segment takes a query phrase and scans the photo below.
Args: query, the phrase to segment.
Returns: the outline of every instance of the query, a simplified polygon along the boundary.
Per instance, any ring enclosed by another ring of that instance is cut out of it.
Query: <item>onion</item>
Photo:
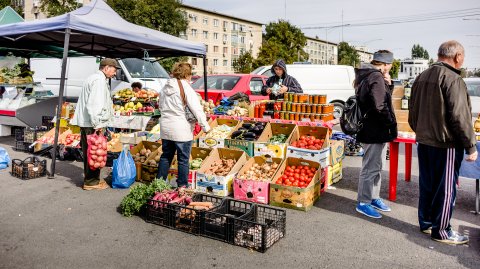
[[[97,155],[102,156],[106,155],[106,151],[102,149],[98,149],[96,152]]]
[[[90,158],[93,160],[97,160],[98,156],[97,158],[97,155],[90,155]]]
[[[89,162],[90,167],[91,166],[94,166],[95,162],[95,161],[91,159]]]
[[[98,149],[97,146],[92,145],[91,148],[91,150],[97,150]]]
[[[106,161],[102,161],[104,162],[101,162],[100,167],[105,167],[106,163]]]
[[[89,154],[90,152],[90,155],[99,155],[95,153],[98,151],[94,150],[90,150]]]
[[[100,167],[100,163],[99,162],[95,162],[94,165],[95,168],[99,168]]]
[[[101,162],[105,159],[104,158],[103,156],[99,156],[96,158],[97,162]]]
[[[107,142],[103,141],[102,143],[102,147],[100,148],[105,149],[107,148]]]

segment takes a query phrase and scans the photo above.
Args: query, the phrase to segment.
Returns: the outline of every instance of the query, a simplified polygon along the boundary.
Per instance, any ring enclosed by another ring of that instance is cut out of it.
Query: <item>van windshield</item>
[[[121,60],[125,65],[126,68],[130,74],[132,78],[169,78],[168,74],[165,70],[159,63],[155,61],[145,60],[134,58],[126,58]]]

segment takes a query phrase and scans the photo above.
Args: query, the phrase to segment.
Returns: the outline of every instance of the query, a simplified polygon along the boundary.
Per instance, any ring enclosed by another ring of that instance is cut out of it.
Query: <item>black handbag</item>
[[[184,105],[185,113],[186,118],[189,123],[193,123],[192,124],[197,122],[197,120],[195,116],[191,111],[188,106],[188,104],[186,100],[184,89],[182,84],[180,80],[178,78],[177,81],[180,89],[181,97]]]

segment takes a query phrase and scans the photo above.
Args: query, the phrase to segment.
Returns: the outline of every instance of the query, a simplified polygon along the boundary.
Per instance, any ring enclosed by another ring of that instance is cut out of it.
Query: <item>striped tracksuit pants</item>
[[[423,144],[418,144],[419,178],[420,193],[419,200],[418,214],[420,229],[425,230],[432,227],[432,237],[439,239],[446,239],[451,228],[450,221],[452,215],[456,194],[456,184],[458,179],[461,162],[463,158],[463,149],[459,148],[439,148],[430,146]]]

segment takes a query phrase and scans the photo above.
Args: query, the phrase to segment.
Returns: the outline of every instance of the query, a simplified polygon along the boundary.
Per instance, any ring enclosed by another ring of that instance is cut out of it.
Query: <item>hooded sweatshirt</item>
[[[181,96],[180,90],[177,79],[173,78],[168,80],[166,84],[159,93],[159,108],[161,113],[160,122],[160,138],[177,142],[187,142],[193,140],[193,136],[194,124],[188,123],[185,113],[185,108]],[[208,132],[210,128],[196,92],[193,90],[188,82],[184,80],[180,80],[183,87],[187,103],[189,108],[196,118],[203,131]]]
[[[355,85],[357,100],[364,118],[363,127],[357,135],[357,141],[363,143],[372,144],[389,142],[396,138],[398,134],[395,115],[393,110],[391,93],[393,89],[393,85],[388,85],[384,79],[382,73],[371,64],[364,64],[359,68],[355,70]]]
[[[267,89],[270,88],[275,87],[275,85],[284,85],[288,88],[287,92],[302,93],[303,91],[300,85],[297,80],[293,77],[287,74],[287,70],[285,62],[282,60],[277,60],[272,66],[271,71],[274,75],[269,78],[266,83],[262,88],[261,92],[265,97],[267,94]],[[284,70],[282,77],[276,76],[274,68],[278,66]],[[276,95],[272,92],[269,96],[271,100],[283,99],[283,95]],[[280,84],[280,79],[282,80]]]

